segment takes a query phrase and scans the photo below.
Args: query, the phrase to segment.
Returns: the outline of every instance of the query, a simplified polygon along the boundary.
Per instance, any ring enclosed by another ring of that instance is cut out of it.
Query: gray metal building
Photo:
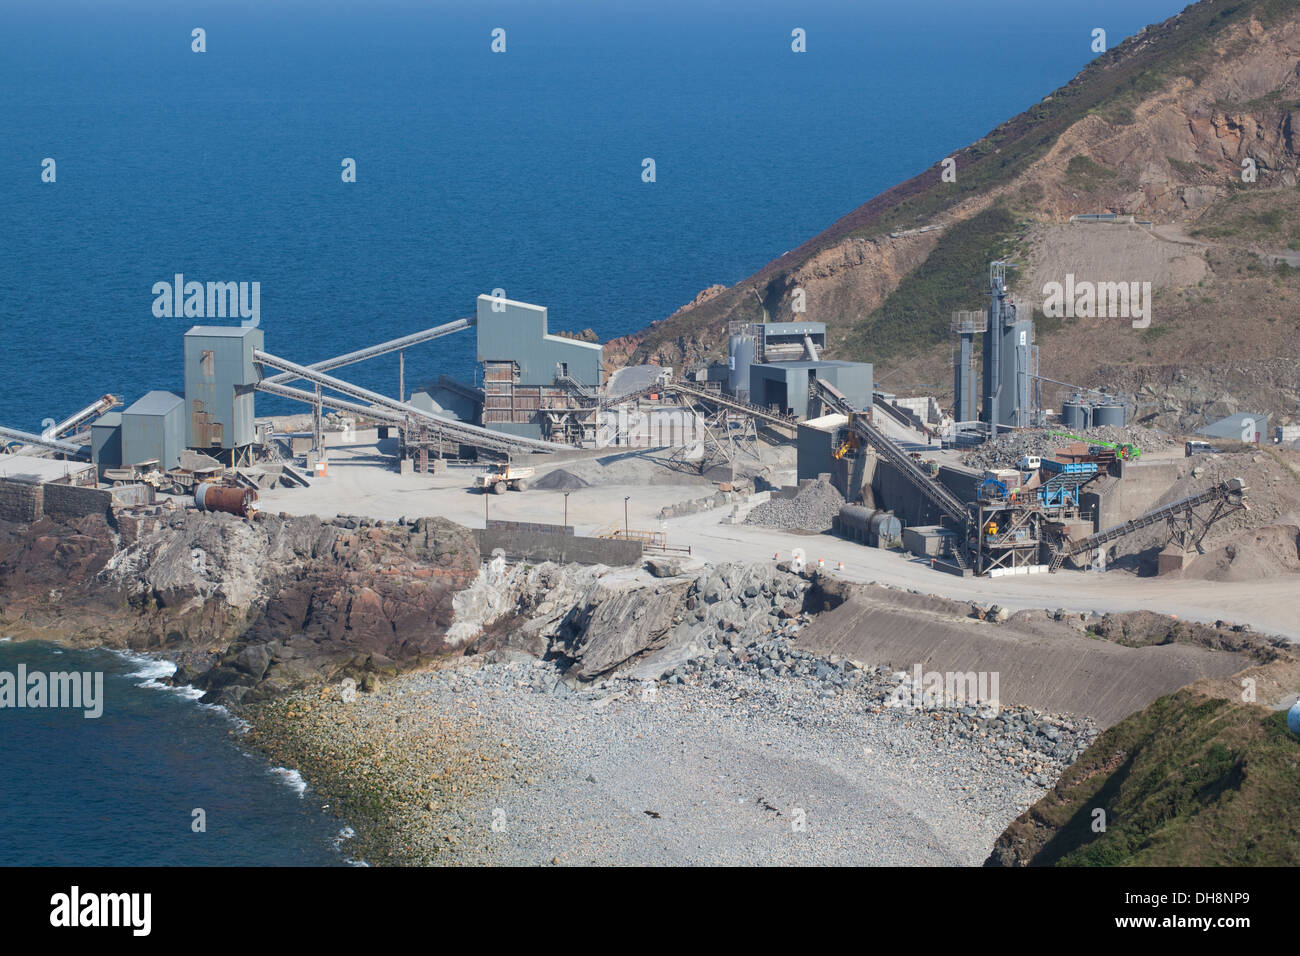
[[[1247,442],[1260,442],[1268,433],[1268,414],[1236,413],[1198,430],[1197,434],[1205,436]]]
[[[261,328],[233,326],[195,326],[186,333],[184,341],[185,391],[185,446],[198,449],[240,449],[254,443],[254,387],[260,377],[252,356],[253,351],[262,349],[264,337]]]
[[[837,461],[834,456],[839,435],[848,421],[845,415],[835,413],[799,423],[797,427],[797,478],[801,480],[816,478],[819,474],[836,472]]]
[[[873,378],[872,364],[832,360],[810,361],[810,360],[752,365],[750,373],[750,401],[763,407],[776,406],[802,419],[808,417],[810,381],[819,378],[838,388],[856,408],[865,409],[872,406]]]
[[[548,333],[547,309],[541,306],[480,295],[477,301],[477,358],[480,363],[511,362],[516,364],[515,386],[547,386],[555,384],[557,378],[566,376],[588,388],[597,388],[603,381],[603,349],[602,345]]]
[[[121,458],[123,466],[133,466],[156,459],[164,470],[179,466],[181,453],[185,448],[185,401],[171,392],[156,390],[147,393],[121,413]]]
[[[105,468],[118,468],[122,466],[121,435],[122,413],[113,411],[106,413],[91,424],[91,457],[100,477]]]
[[[825,324],[820,322],[770,322],[756,323],[734,322],[729,327],[727,391],[742,399],[748,399],[751,382],[752,365],[806,360],[818,362],[825,347]]]

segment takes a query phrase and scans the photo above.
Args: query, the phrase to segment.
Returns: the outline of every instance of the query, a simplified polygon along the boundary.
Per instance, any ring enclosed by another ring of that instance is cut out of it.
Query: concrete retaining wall
[[[520,521],[489,519],[487,523],[488,529],[497,532],[505,532],[514,533],[523,532],[573,536],[575,532],[572,526]]]
[[[502,549],[508,560],[538,562],[550,561],[584,564],[602,564],[612,566],[630,566],[639,564],[642,559],[642,546],[640,542],[532,532],[504,531],[489,528],[476,531],[479,541],[481,554],[486,558],[496,549]]]
[[[1157,506],[1178,478],[1179,472],[1187,465],[1184,459],[1177,460],[1146,463],[1124,464],[1122,480],[1106,479],[1091,484],[1080,495],[1080,504],[1085,512],[1091,512],[1096,515],[1098,531],[1132,519]]]

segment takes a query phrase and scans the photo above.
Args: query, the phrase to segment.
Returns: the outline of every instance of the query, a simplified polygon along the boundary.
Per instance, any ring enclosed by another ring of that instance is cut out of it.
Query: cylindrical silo
[[[750,369],[754,362],[756,345],[754,335],[737,332],[729,337],[729,356],[728,391],[734,395],[748,395],[750,384]]]
[[[1124,427],[1126,423],[1125,405],[1120,404],[1104,404],[1093,407],[1092,423],[1095,427],[1106,426]]]
[[[1061,407],[1061,413],[1060,417],[1062,425],[1067,428],[1076,429],[1084,426],[1080,424],[1082,419],[1081,412],[1081,403],[1076,400],[1070,400],[1063,403]]]
[[[211,512],[224,512],[240,516],[251,517],[256,512],[257,492],[250,489],[201,482],[195,490],[195,503],[200,510]]]

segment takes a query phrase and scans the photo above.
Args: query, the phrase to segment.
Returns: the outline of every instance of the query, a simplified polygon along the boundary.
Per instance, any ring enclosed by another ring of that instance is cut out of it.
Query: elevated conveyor
[[[566,451],[571,450],[571,446],[511,435],[437,415],[334,377],[313,368],[301,365],[260,350],[253,350],[253,360],[263,365],[282,370],[296,378],[301,378],[355,399],[378,406],[407,420],[433,427],[441,437],[469,446],[511,454]],[[280,391],[275,393],[316,404],[317,399],[314,393],[302,391],[300,396]],[[281,384],[264,378],[256,387],[261,390],[271,392],[278,388],[286,388]],[[374,410],[355,405],[355,409],[374,418]]]
[[[0,441],[19,442],[28,445],[38,446],[67,455],[80,456],[83,452],[83,446],[54,438],[9,428],[0,427]]]
[[[849,426],[861,441],[872,446],[880,457],[895,467],[924,497],[935,505],[941,512],[963,528],[970,520],[967,506],[919,465],[903,447],[872,424],[869,412],[858,411],[840,391],[828,382],[817,380],[815,384],[823,399],[828,405],[849,418]]]
[[[767,408],[681,382],[675,382],[662,386],[663,391],[667,393],[676,393],[692,399],[706,402],[718,407],[742,413],[776,427],[784,428],[792,432],[797,431],[797,422],[794,417],[776,413]]]
[[[122,400],[117,396],[107,394],[94,402],[60,422],[42,431],[41,436],[50,439],[60,439],[90,419],[101,415],[122,404]]]
[[[1212,515],[1203,523],[1202,535],[1208,526],[1233,511],[1248,507],[1245,496],[1246,488],[1240,478],[1231,478],[1199,493],[1153,509],[1131,520],[1103,530],[1077,541],[1066,539],[1055,548],[1050,570],[1056,572],[1066,559],[1092,550],[1137,531],[1159,523],[1190,515],[1197,506],[1213,502],[1218,506]]]
[[[477,321],[475,317],[456,319],[445,324],[328,359],[303,367],[322,372],[342,367],[415,346],[475,326]],[[273,384],[286,384],[302,377],[290,372],[284,372],[270,377],[264,380]]]

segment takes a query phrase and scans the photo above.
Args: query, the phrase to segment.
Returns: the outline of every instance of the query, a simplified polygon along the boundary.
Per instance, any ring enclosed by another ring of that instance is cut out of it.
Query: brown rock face
[[[470,530],[443,519],[420,519],[414,523],[381,525],[350,519],[326,524],[317,519],[260,517],[252,522],[226,515],[190,512],[173,516],[162,527],[127,546],[101,518],[63,525],[46,520],[30,526],[0,526],[0,624],[11,632],[123,648],[162,650],[182,664],[177,678],[214,691],[219,699],[238,700],[250,692],[275,693],[308,681],[374,672],[391,673],[453,651],[444,638],[453,618],[451,598],[478,575],[478,541]]]

